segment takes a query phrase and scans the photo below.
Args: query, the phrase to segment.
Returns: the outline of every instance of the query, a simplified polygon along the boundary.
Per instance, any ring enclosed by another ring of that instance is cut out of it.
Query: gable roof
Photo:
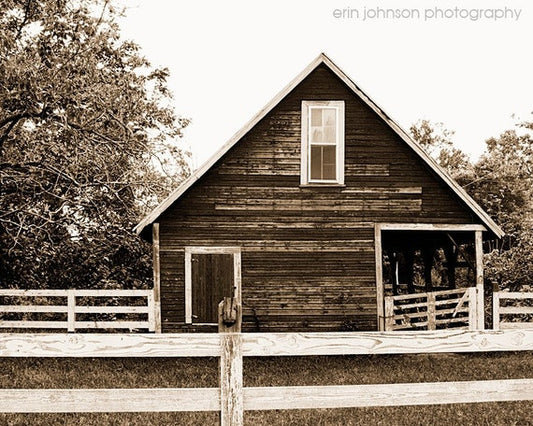
[[[196,170],[175,190],[160,204],[138,223],[134,230],[139,236],[150,225],[155,221],[220,159],[245,135],[314,70],[323,63],[378,115],[428,166],[431,170],[437,174],[451,189],[479,218],[487,228],[500,238],[504,235],[503,231],[490,217],[443,168],[438,165],[418,144],[410,135],[406,132],[381,108],[376,105],[326,54],[322,53],[314,60],[249,121],[222,146],[215,154]]]

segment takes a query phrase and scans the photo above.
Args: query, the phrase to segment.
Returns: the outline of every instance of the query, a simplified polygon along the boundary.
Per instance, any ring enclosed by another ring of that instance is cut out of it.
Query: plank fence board
[[[81,334],[54,333],[48,334],[40,333],[36,334],[8,333],[10,334],[0,334],[0,357],[216,357],[220,355],[220,338],[218,334],[211,333],[171,334],[101,334],[97,333]]]
[[[187,411],[220,411],[220,392],[218,388],[173,388],[165,389],[157,388],[155,389],[3,389],[0,393],[0,412],[9,413],[38,413],[101,412],[164,412]]]
[[[263,387],[244,389],[244,410],[302,409],[394,406],[485,402],[533,400],[533,379],[493,380],[470,382],[403,383],[395,384],[325,386]]]
[[[243,388],[243,410],[306,409],[419,405],[515,401],[526,401],[533,400],[533,379],[510,379],[469,382],[404,383],[388,384],[319,386],[257,387]],[[220,389],[216,388],[157,388],[153,389],[4,389],[0,395],[0,412],[37,413],[99,412],[166,412],[189,411],[219,411],[221,407]]]
[[[392,354],[503,351],[533,350],[533,330],[477,331],[454,330],[373,332],[301,333],[242,333],[243,356],[283,356]],[[165,334],[108,334],[24,333],[0,333],[0,357],[216,357],[220,356],[220,335],[213,333]]]
[[[243,333],[243,356],[281,356],[330,355],[431,353],[533,350],[533,330],[500,331],[470,331],[454,330],[416,331],[371,332],[303,333]]]
[[[46,305],[0,305],[0,312],[11,313],[68,313],[68,306]]]

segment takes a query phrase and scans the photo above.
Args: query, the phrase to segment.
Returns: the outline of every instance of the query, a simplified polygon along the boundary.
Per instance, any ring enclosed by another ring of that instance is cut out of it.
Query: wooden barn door
[[[234,254],[198,254],[192,253],[191,258],[192,322],[197,323],[210,324],[218,322],[218,304],[225,297],[231,297],[234,293],[235,282],[234,259]]]

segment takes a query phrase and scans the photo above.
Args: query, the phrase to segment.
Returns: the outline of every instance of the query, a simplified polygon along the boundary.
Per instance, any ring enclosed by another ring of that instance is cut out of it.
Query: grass
[[[360,356],[244,358],[244,386],[328,385],[386,383],[524,378],[533,378],[533,354],[526,352],[514,353]],[[124,358],[120,359],[0,358],[0,386],[4,388],[88,388],[213,387],[218,385],[218,360],[214,358],[190,359]],[[347,409],[250,411],[245,413],[245,425],[458,425],[533,425],[533,402],[517,402]],[[116,414],[0,414],[0,425],[144,425],[218,425],[218,413],[124,413]]]

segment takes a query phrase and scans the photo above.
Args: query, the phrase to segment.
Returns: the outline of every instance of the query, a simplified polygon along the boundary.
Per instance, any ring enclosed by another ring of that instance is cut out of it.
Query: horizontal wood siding
[[[245,330],[336,330],[348,322],[362,330],[376,329],[376,299],[373,225],[378,222],[433,223],[479,223],[458,198],[373,111],[324,66],[319,66],[247,134],[172,206],[160,218],[161,281],[163,326],[168,332],[183,329],[184,315],[184,246],[238,246],[242,248],[242,293]],[[345,187],[300,187],[301,100],[343,100],[345,104]]]

